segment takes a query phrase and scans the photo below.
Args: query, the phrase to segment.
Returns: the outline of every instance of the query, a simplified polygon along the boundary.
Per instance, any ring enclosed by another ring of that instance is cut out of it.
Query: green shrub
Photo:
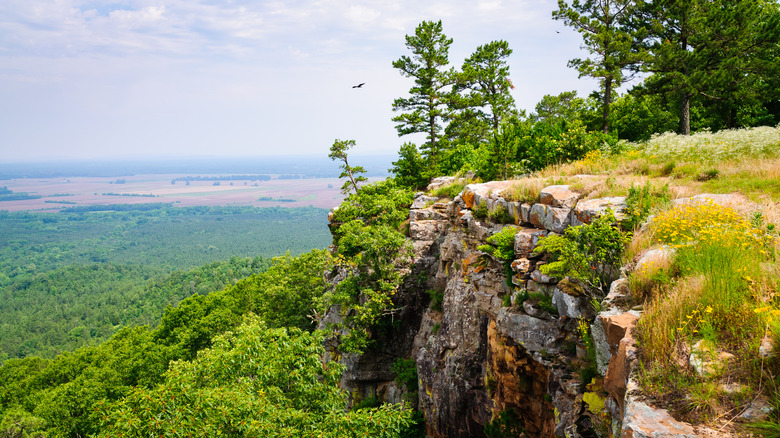
[[[430,289],[425,292],[429,295],[431,302],[430,300],[430,305],[431,309],[438,311],[442,311],[443,297],[443,293],[433,289]]]
[[[501,204],[497,204],[493,210],[488,213],[488,217],[492,222],[496,223],[505,224],[509,224],[514,223],[514,220],[505,207]]]
[[[486,238],[487,244],[478,246],[479,250],[490,254],[499,260],[511,262],[514,258],[514,237],[518,230],[519,229],[513,226],[503,227],[498,233]]]
[[[627,230],[633,230],[638,228],[647,218],[653,208],[666,204],[670,201],[670,195],[668,185],[664,185],[661,189],[654,190],[648,181],[643,187],[637,187],[632,184],[630,189],[626,198],[626,218],[621,221],[622,227]]]
[[[408,391],[416,391],[418,388],[418,376],[416,362],[412,359],[399,358],[392,365],[391,369],[396,375],[395,381],[400,386],[405,386]]]
[[[541,273],[561,278],[568,276],[581,279],[598,288],[609,285],[617,276],[622,254],[629,238],[614,225],[618,221],[610,209],[606,213],[589,224],[567,228],[563,236],[552,235],[541,238],[539,244],[535,250],[535,254],[546,253],[551,256],[551,260],[540,268]]]
[[[484,219],[488,217],[488,210],[487,205],[485,201],[480,201],[474,208],[472,213],[474,217],[480,219]]]
[[[507,438],[521,436],[523,435],[525,431],[523,421],[513,409],[508,409],[503,411],[489,423],[485,425],[483,432],[489,438]]]

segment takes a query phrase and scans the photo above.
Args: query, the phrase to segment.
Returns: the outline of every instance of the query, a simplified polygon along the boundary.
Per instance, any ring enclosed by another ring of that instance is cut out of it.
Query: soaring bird
[[[351,87],[354,88],[360,88],[366,83],[361,83],[359,84]]]

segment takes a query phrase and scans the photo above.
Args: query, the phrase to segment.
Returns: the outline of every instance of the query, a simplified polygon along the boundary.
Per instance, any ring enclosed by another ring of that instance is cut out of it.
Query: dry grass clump
[[[750,392],[761,386],[761,361],[756,352],[769,324],[780,324],[780,304],[773,301],[779,290],[780,278],[775,256],[778,246],[778,235],[773,226],[766,223],[763,213],[745,217],[732,208],[706,201],[702,203],[683,204],[657,215],[637,245],[655,243],[667,245],[677,250],[673,263],[655,268],[651,266],[633,274],[632,284],[647,294],[646,311],[637,327],[645,391],[684,418],[701,422],[727,411],[744,402],[745,392],[727,394],[718,388],[727,381],[742,382]],[[710,346],[713,356],[729,352],[734,358],[729,362],[720,362],[716,372],[702,375],[694,372],[689,360],[692,348],[698,341]],[[668,395],[677,393],[677,398],[670,401]]]
[[[541,191],[546,187],[556,183],[550,178],[542,177],[526,177],[528,178],[519,179],[509,187],[505,189],[501,192],[501,197],[508,201],[512,202],[535,203],[539,201]]]

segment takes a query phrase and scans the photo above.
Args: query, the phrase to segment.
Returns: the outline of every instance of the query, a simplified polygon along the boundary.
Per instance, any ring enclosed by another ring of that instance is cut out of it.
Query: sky
[[[578,79],[576,71],[567,67],[567,60],[585,56],[578,33],[551,18],[557,0],[396,0],[337,1],[331,0],[115,0],[1,0],[0,5],[0,162],[217,156],[224,157],[326,154],[335,139],[355,139],[355,154],[394,154],[405,141],[424,142],[422,135],[398,137],[393,121],[392,100],[407,96],[414,82],[392,67],[392,61],[409,54],[404,38],[423,20],[442,20],[444,33],[454,40],[450,48],[450,64],[457,68],[480,45],[496,40],[506,40],[513,52],[508,61],[518,107],[531,112],[542,96],[575,89],[585,96],[598,86],[594,79]],[[359,90],[351,86],[366,82]]]

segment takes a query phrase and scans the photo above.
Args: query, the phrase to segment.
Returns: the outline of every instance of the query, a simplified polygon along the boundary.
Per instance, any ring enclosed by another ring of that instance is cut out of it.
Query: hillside
[[[712,158],[719,148],[732,151],[740,145],[709,133],[707,153],[687,154],[659,143],[626,145],[621,152],[582,159],[516,179],[481,183],[462,177],[437,178],[428,191],[414,195],[391,180],[363,186],[330,215],[335,249],[275,259],[271,267],[221,291],[187,298],[166,310],[158,327],[123,328],[106,342],[48,359],[9,359],[0,369],[0,402],[3,430],[56,436],[190,433],[205,437],[217,431],[244,436],[300,435],[306,427],[328,436],[343,436],[344,430],[378,436],[607,436],[608,430],[640,437],[672,426],[698,434],[717,429],[721,436],[747,430],[772,430],[779,423],[770,408],[778,397],[771,382],[780,370],[773,349],[778,335],[774,297],[780,282],[776,260],[778,204],[775,182],[780,138],[777,129],[764,131],[765,146],[751,139],[752,153],[742,150],[737,159]],[[700,140],[666,136],[668,144],[696,144]],[[739,194],[722,195],[717,186],[742,188]],[[350,411],[322,416],[336,406],[351,406]],[[735,138],[756,134],[757,130],[738,133]],[[704,181],[700,169],[712,170]]]

